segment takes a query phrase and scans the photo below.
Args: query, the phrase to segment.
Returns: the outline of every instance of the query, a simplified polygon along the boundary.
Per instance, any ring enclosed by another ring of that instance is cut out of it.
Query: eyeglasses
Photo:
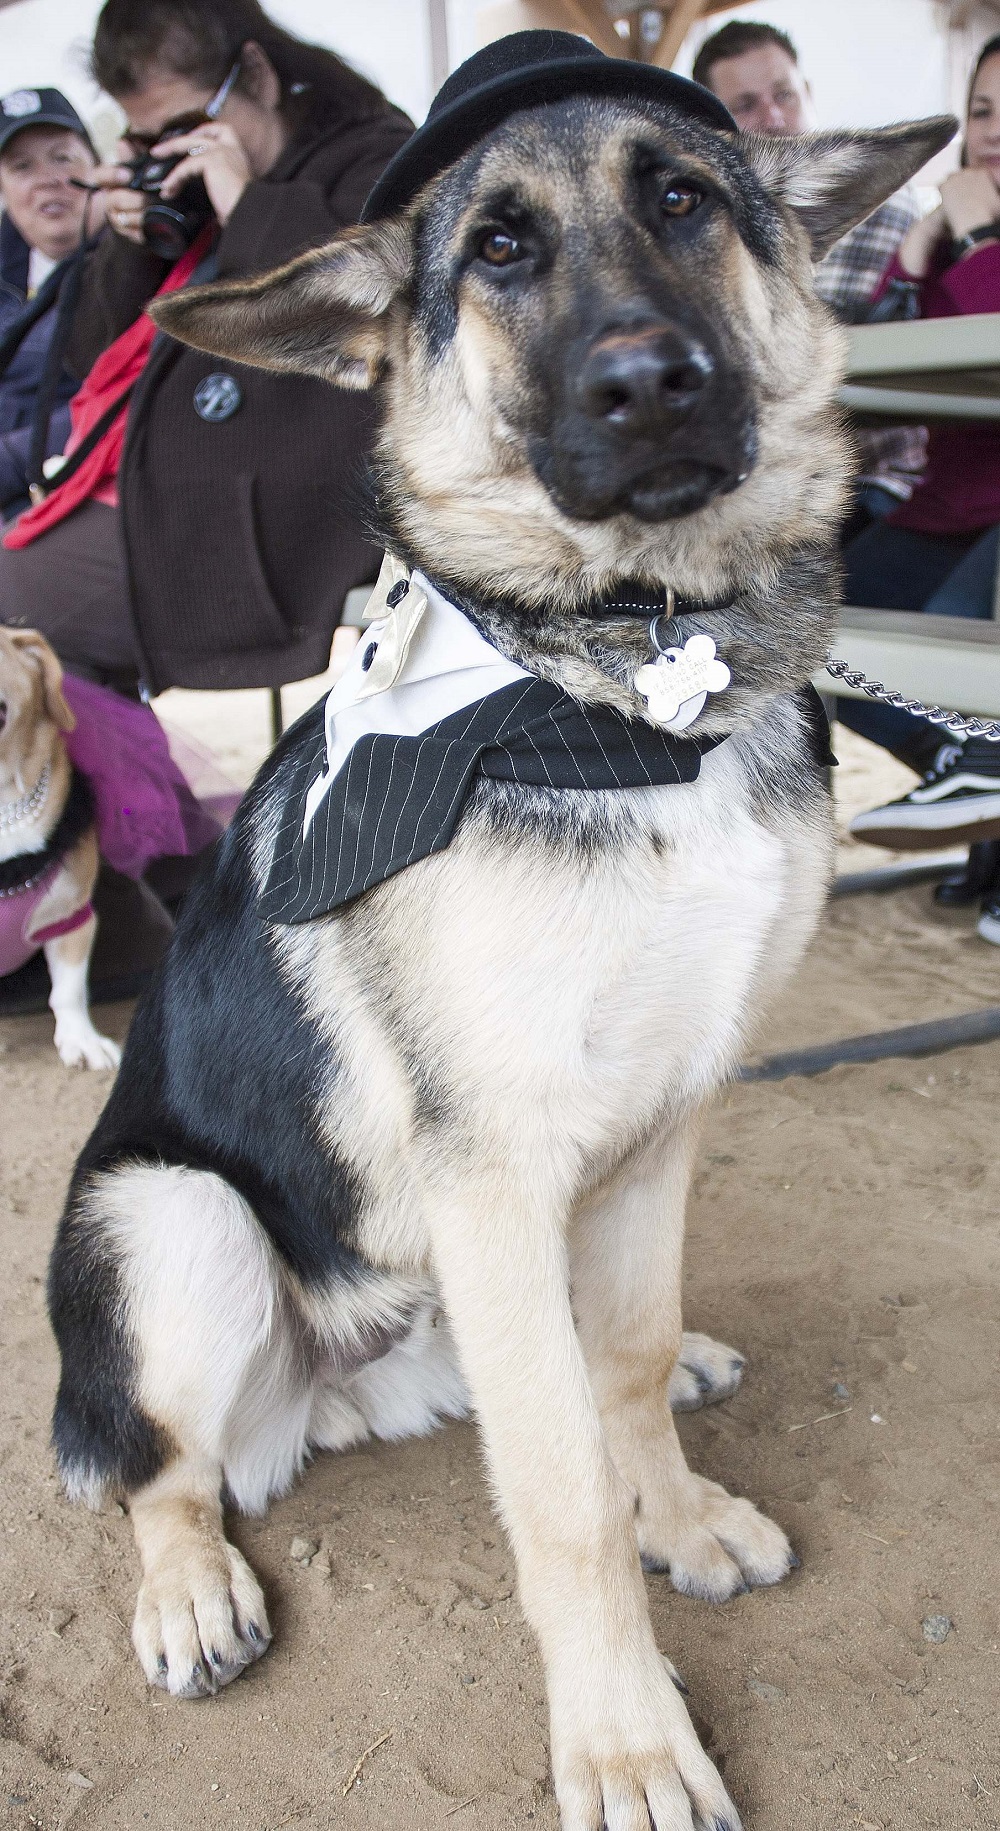
[[[217,119],[233,88],[240,72],[242,59],[238,57],[220,87],[202,109],[190,111],[168,121],[155,133],[145,133],[128,128],[122,137],[139,156],[149,153],[153,146],[165,140],[192,132],[206,123]]]

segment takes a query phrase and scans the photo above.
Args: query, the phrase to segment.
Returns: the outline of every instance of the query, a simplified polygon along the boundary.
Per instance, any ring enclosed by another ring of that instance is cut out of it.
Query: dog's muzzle
[[[536,469],[562,510],[576,517],[596,520],[627,512],[648,523],[692,513],[715,496],[734,489],[752,469],[756,454],[754,417],[745,385],[692,333],[663,319],[610,327],[591,342],[567,388],[567,404],[543,449],[535,451]]]

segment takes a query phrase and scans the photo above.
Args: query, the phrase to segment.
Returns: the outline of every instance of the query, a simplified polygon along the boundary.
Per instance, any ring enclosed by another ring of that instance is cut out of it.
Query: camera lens
[[[151,200],[143,214],[143,235],[147,246],[162,260],[174,262],[184,254],[213,215],[210,199],[201,178],[192,179],[175,198],[166,201],[159,195],[163,182],[184,156],[178,155],[154,159],[148,156],[135,162],[129,188],[145,193]]]
[[[192,244],[208,217],[200,214],[193,218],[186,212],[158,199],[145,210],[142,221],[143,235],[146,245],[161,259],[173,262],[180,258]]]

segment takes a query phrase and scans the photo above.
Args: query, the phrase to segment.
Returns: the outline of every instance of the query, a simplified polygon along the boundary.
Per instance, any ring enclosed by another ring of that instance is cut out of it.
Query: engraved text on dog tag
[[[651,722],[666,729],[678,731],[689,727],[702,711],[709,693],[720,693],[731,683],[730,669],[717,657],[715,641],[709,635],[697,634],[688,639],[683,648],[671,647],[660,653],[655,661],[640,668],[634,678],[635,689],[646,698]]]

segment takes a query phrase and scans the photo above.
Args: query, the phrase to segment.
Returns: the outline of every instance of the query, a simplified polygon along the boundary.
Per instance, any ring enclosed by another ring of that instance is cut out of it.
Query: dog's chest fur
[[[613,794],[547,794],[484,784],[451,847],[385,884],[345,917],[282,932],[278,951],[332,1045],[338,1068],[321,1103],[325,1138],[363,1186],[357,1245],[375,1264],[419,1274],[428,1268],[420,1186],[424,1156],[488,1161],[493,1151],[530,1160],[534,1179],[557,1182],[567,1211],[625,1155],[700,1099],[737,1060],[772,989],[796,964],[819,912],[829,855],[829,823],[815,770],[800,800],[760,808],[742,746],[731,742],[708,755],[696,784]]]

